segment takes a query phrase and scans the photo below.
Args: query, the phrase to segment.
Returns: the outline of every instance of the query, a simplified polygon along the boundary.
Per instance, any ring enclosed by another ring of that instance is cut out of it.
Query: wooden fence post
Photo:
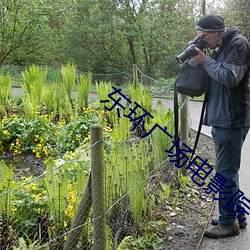
[[[135,64],[133,64],[133,81],[134,85],[137,85],[138,83],[138,74],[137,65]]]
[[[93,250],[106,250],[106,222],[105,209],[104,174],[104,160],[103,137],[103,131],[101,125],[96,124],[91,126],[90,130],[91,142],[91,157],[92,193],[93,217],[93,231],[94,237]]]

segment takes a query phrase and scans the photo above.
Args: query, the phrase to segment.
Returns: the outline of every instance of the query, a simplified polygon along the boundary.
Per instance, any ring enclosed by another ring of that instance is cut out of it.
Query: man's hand
[[[198,54],[197,56],[191,57],[194,59],[197,64],[203,64],[203,63],[207,56],[198,48],[196,46],[195,49]]]

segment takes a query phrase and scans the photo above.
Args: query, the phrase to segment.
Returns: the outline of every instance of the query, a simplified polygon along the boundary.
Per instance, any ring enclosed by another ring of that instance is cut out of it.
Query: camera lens
[[[195,50],[196,45],[195,44],[191,44],[189,47],[184,50],[181,54],[177,56],[177,60],[179,63],[183,63],[185,61],[189,58],[194,56],[198,54]]]

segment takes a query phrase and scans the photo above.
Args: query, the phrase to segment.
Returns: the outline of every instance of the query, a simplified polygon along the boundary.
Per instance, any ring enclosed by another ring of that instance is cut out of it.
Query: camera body
[[[198,55],[199,54],[195,51],[195,47],[199,48],[201,50],[206,49],[208,45],[207,44],[201,37],[197,36],[183,52],[177,56],[177,59],[179,63],[182,63],[187,60],[187,59],[196,55]]]

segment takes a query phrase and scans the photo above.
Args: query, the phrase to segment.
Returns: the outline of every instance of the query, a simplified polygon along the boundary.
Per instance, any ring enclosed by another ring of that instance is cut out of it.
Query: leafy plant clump
[[[70,122],[69,123],[61,122],[56,123],[51,121],[49,115],[38,116],[35,118],[30,118],[26,116],[22,116],[13,115],[7,118],[3,118],[0,122],[0,148],[1,152],[11,151],[15,155],[27,152],[34,153],[37,158],[46,157],[62,156],[66,151],[73,151],[83,143],[88,141],[90,126],[101,121],[100,115],[96,112],[90,115],[91,107],[88,107],[83,114]]]

